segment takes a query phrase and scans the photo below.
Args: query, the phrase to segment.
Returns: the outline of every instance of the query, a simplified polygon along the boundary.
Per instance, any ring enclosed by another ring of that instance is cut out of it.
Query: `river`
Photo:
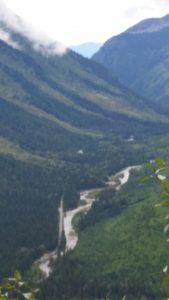
[[[65,235],[66,239],[66,247],[65,251],[68,251],[74,249],[77,243],[78,239],[78,235],[74,228],[73,229],[72,221],[75,215],[80,212],[86,212],[91,208],[92,204],[95,200],[95,198],[91,198],[91,194],[97,190],[98,191],[102,190],[105,188],[101,188],[97,189],[96,188],[88,190],[82,191],[81,190],[80,197],[80,203],[84,203],[75,209],[67,211],[63,216],[63,200],[61,200],[61,205],[59,209],[60,219],[60,220],[59,224],[63,224],[64,226]],[[141,166],[131,166],[124,169],[117,173],[113,176],[109,177],[107,182],[106,183],[107,186],[115,186],[116,190],[120,190],[121,186],[128,182],[130,175],[130,171],[133,170],[140,170]],[[51,272],[51,268],[50,264],[51,260],[55,260],[57,257],[57,248],[56,250],[46,253],[38,260],[35,262],[44,273],[47,278]]]

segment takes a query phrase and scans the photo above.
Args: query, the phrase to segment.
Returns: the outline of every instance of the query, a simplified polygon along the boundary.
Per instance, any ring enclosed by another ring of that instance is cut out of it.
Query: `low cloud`
[[[37,30],[32,26],[31,26],[19,17],[14,14],[5,4],[2,0],[0,0],[0,22],[2,22],[12,31],[20,34],[31,42],[32,46],[35,50],[40,52],[44,54],[45,55],[62,55],[66,53],[67,48],[62,44],[49,38],[47,35]],[[18,44],[11,38],[10,33],[7,32],[1,29],[0,30],[0,39],[4,40],[6,42],[10,45],[15,48],[20,48]]]
[[[12,40],[11,36],[10,35],[10,34],[5,31],[1,29],[0,30],[0,39],[4,41],[9,45],[16,49],[20,49],[20,47],[18,43]]]

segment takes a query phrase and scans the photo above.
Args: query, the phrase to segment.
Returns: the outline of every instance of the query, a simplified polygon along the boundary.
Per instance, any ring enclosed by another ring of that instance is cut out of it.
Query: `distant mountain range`
[[[110,70],[112,74],[116,74],[121,82],[132,89],[137,93],[149,99],[158,105],[158,110],[167,114],[169,114],[169,71],[168,73],[169,65],[169,15],[162,18],[152,19],[145,20],[132,27],[120,35],[110,38],[93,57],[93,60],[100,63]]]
[[[99,48],[104,44],[100,43],[87,42],[79,45],[69,47],[74,51],[80,54],[85,57],[90,58],[91,58],[93,54],[99,50]]]

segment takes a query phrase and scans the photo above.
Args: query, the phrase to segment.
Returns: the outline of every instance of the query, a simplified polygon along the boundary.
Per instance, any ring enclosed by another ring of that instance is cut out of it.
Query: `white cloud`
[[[18,43],[12,40],[12,39],[9,33],[5,32],[4,30],[0,29],[0,39],[4,41],[11,46],[16,49],[20,49],[20,47]]]
[[[60,43],[51,39],[45,34],[36,29],[32,26],[31,26],[27,23],[21,18],[14,14],[5,4],[3,0],[0,0],[0,21],[4,22],[11,30],[17,33],[19,33],[23,36],[27,38],[32,44],[33,48],[38,51],[40,51],[44,54],[49,55],[56,55],[54,54],[60,55],[64,54],[66,51],[66,47]],[[18,48],[18,44],[17,44],[11,39],[10,34],[6,32],[1,30],[0,33],[0,38],[2,39],[15,48]]]
[[[40,28],[50,36],[68,45],[78,44],[90,41],[103,42],[112,36],[120,33],[129,27],[146,18],[156,17],[160,17],[168,13],[169,13],[169,0],[23,0],[5,0],[6,3],[19,15],[33,24]]]

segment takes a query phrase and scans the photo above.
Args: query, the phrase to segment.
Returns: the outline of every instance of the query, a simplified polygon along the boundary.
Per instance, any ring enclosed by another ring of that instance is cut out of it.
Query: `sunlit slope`
[[[124,87],[101,66],[70,51],[63,56],[47,56],[33,50],[30,43],[18,35],[16,40],[21,42],[21,49],[15,49],[0,40],[0,208],[0,241],[0,254],[1,276],[8,276],[12,271],[19,269],[24,272],[30,267],[34,260],[47,250],[54,249],[57,245],[58,211],[61,195],[65,195],[65,207],[69,209],[78,205],[78,191],[103,184],[103,181],[111,171],[117,170],[130,162],[142,161],[144,157],[144,152],[139,146],[135,148],[126,140],[132,135],[137,139],[142,141],[146,137],[167,132],[169,128],[168,119],[157,113],[140,98]]]
[[[116,74],[121,82],[132,89],[137,93],[151,100],[154,107],[158,112],[169,113],[169,74],[168,70],[169,66],[169,17],[168,15],[160,19],[149,19],[141,22],[120,35],[110,38],[103,46],[93,57],[93,59],[108,68],[112,74]],[[155,108],[157,104],[157,108]]]
[[[110,129],[116,130],[117,125],[114,124],[114,119],[123,119],[123,115],[129,117],[134,117],[135,119],[153,121],[165,121],[164,117],[155,113],[151,107],[146,106],[143,99],[122,86],[116,79],[112,78],[106,70],[98,65],[70,51],[63,56],[46,57],[35,51],[26,51],[16,50],[7,45],[1,41],[0,54],[0,76],[1,80],[0,95],[7,103],[6,105],[12,104],[18,109],[23,110],[34,117],[37,117],[51,123],[52,125],[75,134],[81,134],[87,136],[99,135]]]

